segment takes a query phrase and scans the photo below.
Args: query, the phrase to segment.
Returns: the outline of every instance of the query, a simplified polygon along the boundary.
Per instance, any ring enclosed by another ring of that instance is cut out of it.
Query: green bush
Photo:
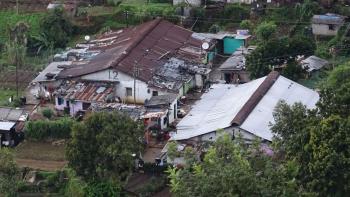
[[[123,196],[122,192],[122,188],[120,184],[121,183],[117,183],[110,181],[100,181],[98,182],[93,182],[88,184],[85,188],[85,196],[94,197],[117,196]]]
[[[26,125],[25,129],[26,137],[29,139],[35,140],[52,139],[56,139],[69,138],[70,136],[72,126],[74,122],[75,121],[69,118],[62,118],[62,119],[51,121],[47,120],[29,121]]]
[[[53,110],[49,108],[44,108],[42,111],[42,115],[47,118],[50,119],[52,118],[53,114]]]

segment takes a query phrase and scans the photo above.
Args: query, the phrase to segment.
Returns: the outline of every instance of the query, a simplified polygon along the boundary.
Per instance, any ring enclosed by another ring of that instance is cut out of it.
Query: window
[[[329,30],[335,30],[335,26],[333,24],[329,24],[329,26],[328,24]]]
[[[132,96],[132,88],[127,87],[126,90],[126,96]]]
[[[91,103],[85,103],[85,101],[82,105],[83,110],[88,110],[88,109],[91,105]]]
[[[147,89],[147,93],[149,94],[151,92],[150,89]]]
[[[58,105],[62,105],[64,102],[63,98],[59,97],[57,99]]]
[[[152,96],[158,96],[158,91],[152,91]]]

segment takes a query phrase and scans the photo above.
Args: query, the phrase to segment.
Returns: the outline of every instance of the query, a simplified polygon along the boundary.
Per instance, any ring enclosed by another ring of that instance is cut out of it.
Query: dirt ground
[[[25,141],[18,145],[15,149],[15,157],[17,164],[21,167],[28,167],[30,168],[50,171],[58,170],[64,167],[68,163],[65,159],[65,149],[64,145],[55,146],[48,142],[37,142]]]

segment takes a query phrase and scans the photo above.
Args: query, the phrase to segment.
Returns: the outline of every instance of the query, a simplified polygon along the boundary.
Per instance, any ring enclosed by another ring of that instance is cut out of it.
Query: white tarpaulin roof
[[[5,131],[9,131],[12,127],[13,129],[13,126],[17,123],[13,122],[0,122],[0,130]]]
[[[274,134],[271,133],[269,124],[274,122],[273,116],[273,112],[277,104],[280,100],[284,100],[288,104],[293,104],[297,102],[303,103],[306,107],[310,109],[315,108],[315,105],[319,99],[319,94],[315,91],[301,85],[282,76],[280,76],[277,80],[250,114],[240,127],[241,128],[251,133],[264,139],[271,141]]]
[[[201,98],[201,100],[197,101],[189,113],[178,123],[177,128],[177,133],[170,139],[175,140],[180,140],[187,139],[198,136],[220,129],[228,127],[231,125],[231,122],[235,116],[250,97],[263,81],[264,81],[265,77],[258,79],[238,86],[230,84],[214,84],[208,93],[204,94]]]

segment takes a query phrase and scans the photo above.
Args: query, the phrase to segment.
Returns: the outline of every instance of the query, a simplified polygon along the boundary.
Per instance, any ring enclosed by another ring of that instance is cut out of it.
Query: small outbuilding
[[[5,146],[15,146],[22,140],[24,136],[23,133],[23,129],[26,121],[28,117],[28,113],[23,109],[12,108],[6,107],[0,107],[0,147]]]
[[[314,35],[325,36],[333,36],[337,35],[337,33],[342,25],[343,25],[345,21],[345,17],[340,15],[328,13],[324,15],[314,15],[312,19],[312,31]]]
[[[301,61],[301,65],[303,69],[304,69],[309,73],[307,74],[311,74],[311,73],[319,70],[326,67],[326,69],[329,65],[329,62],[326,60],[313,55]]]

